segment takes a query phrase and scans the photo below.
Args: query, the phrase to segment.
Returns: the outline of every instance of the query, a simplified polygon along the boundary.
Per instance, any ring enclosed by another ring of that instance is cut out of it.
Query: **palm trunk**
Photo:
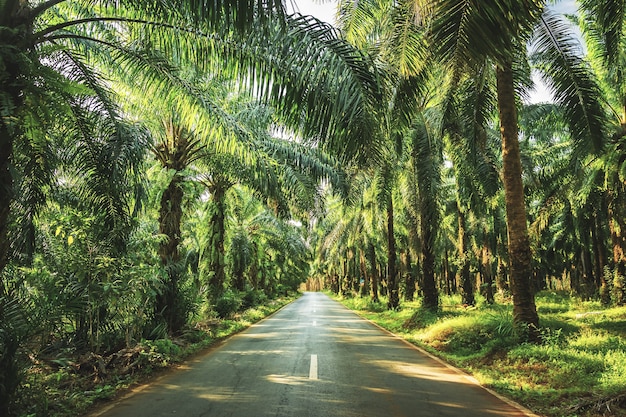
[[[435,257],[434,248],[436,232],[435,229],[437,226],[432,216],[437,211],[435,199],[430,194],[430,190],[427,190],[423,185],[418,185],[420,189],[419,191],[420,195],[419,200],[420,232],[422,240],[421,253],[422,270],[423,276],[422,281],[423,303],[424,308],[431,311],[437,311],[439,308],[439,296],[435,276],[434,265],[435,267]],[[421,184],[426,181],[420,181]]]
[[[415,273],[411,255],[411,251],[408,247],[405,255],[406,263],[406,283],[405,295],[404,297],[406,301],[414,301],[416,287],[415,286],[416,281],[415,277]]]
[[[348,287],[352,293],[358,294],[359,286],[359,281],[358,276],[359,276],[357,260],[356,261],[355,251],[354,247],[348,247],[347,263],[347,267]]]
[[[606,306],[610,304],[610,295],[604,271],[607,263],[606,249],[604,243],[605,241],[603,233],[604,228],[598,216],[594,216],[594,223],[592,229],[592,236],[594,256],[595,264],[594,262],[595,271],[596,287],[598,287],[598,292],[600,296],[601,303]]]
[[[491,262],[492,256],[485,236],[485,240],[483,242],[481,261],[481,269],[482,281],[484,288],[484,295],[488,304],[493,304],[495,300],[494,301],[493,279],[493,275]]]
[[[13,142],[9,130],[4,121],[0,120],[0,274],[8,263],[10,256],[10,243],[8,237],[8,231],[10,210],[10,206],[13,196],[13,179],[10,170],[10,165],[13,154]],[[0,288],[0,295],[2,290]]]
[[[8,233],[10,214],[10,205],[13,198],[13,176],[11,172],[11,166],[13,155],[14,139],[20,137],[22,126],[9,120],[13,117],[0,116],[0,273],[2,273],[9,262],[10,258],[11,245],[9,241]],[[0,84],[0,91],[6,94],[2,106],[6,109],[12,109],[11,116],[17,115],[24,102],[24,80],[20,76],[23,70],[18,60],[14,59],[13,53],[3,56],[2,84]],[[3,45],[11,45],[11,40],[19,41],[17,33],[24,34],[20,31],[3,30]],[[18,23],[17,12],[17,3],[12,11],[11,7],[2,9],[9,12],[8,21],[13,21],[16,28]],[[0,296],[4,290],[0,284]],[[19,9],[25,6],[20,3]],[[27,34],[29,29],[24,28]],[[7,123],[12,123],[11,127]]]
[[[439,307],[439,298],[435,278],[434,268],[435,260],[435,256],[433,248],[434,244],[434,238],[432,228],[433,226],[427,225],[423,220],[421,223],[423,240],[422,249],[423,289],[423,297],[424,295],[423,306],[428,310],[433,311],[437,311]]]
[[[514,322],[519,325],[528,326],[530,332],[529,337],[533,340],[537,339],[539,321],[536,309],[532,284],[532,259],[528,235],[524,191],[522,180],[521,160],[518,136],[516,102],[512,66],[509,62],[503,67],[497,66],[497,87],[498,109],[500,117],[502,144],[503,171],[508,239],[510,270],[510,284],[514,305],[513,312]]]
[[[333,273],[331,277],[331,288],[334,294],[335,294],[339,295],[340,293],[341,283],[339,275],[337,273]]]
[[[251,259],[251,263],[249,269],[249,275],[251,284],[253,289],[257,290],[261,289],[259,281],[259,277],[258,272],[259,272],[258,263],[258,246],[256,242],[252,242],[253,253]]]
[[[344,296],[348,295],[349,291],[348,269],[347,252],[346,253],[341,262],[340,287],[341,295]]]
[[[158,253],[167,276],[167,280],[161,292],[157,295],[155,309],[156,316],[164,320],[170,333],[176,334],[186,322],[185,313],[181,306],[179,287],[181,275],[180,258],[178,247],[181,236],[181,226],[183,191],[181,185],[182,177],[176,174],[170,182],[161,199],[159,217],[159,232],[167,238],[159,246]]]
[[[387,239],[388,243],[387,247],[388,251],[388,309],[395,309],[399,307],[398,276],[396,261],[397,261],[396,246],[394,232],[394,221],[393,200],[391,195],[389,194],[387,208]]]
[[[624,217],[626,214],[626,210],[624,210],[622,194],[625,191],[620,188],[612,192],[609,196],[609,225],[612,248],[614,266],[613,275],[613,290],[614,302],[618,305],[626,305],[626,220]]]
[[[244,266],[242,262],[237,262],[233,269],[233,287],[237,290],[241,292],[245,291],[246,287],[246,282],[245,275]]]
[[[377,264],[376,255],[376,250],[373,243],[370,240],[368,247],[368,252],[370,265],[371,275],[371,298],[373,302],[379,302],[379,280]]]
[[[458,254],[460,258],[460,282],[462,297],[462,305],[475,306],[474,287],[470,272],[470,263],[467,249],[468,243],[467,244],[466,221],[465,214],[457,198],[458,230]]]
[[[208,254],[208,265],[209,277],[208,281],[210,298],[214,301],[221,296],[224,290],[225,276],[225,258],[224,251],[225,229],[225,194],[226,190],[218,185],[211,188],[212,200],[209,204],[209,226],[208,247],[205,249]]]
[[[360,297],[367,297],[370,291],[370,280],[367,269],[366,262],[365,254],[361,246],[359,248],[359,266],[361,279],[364,281],[360,288]]]
[[[421,280],[423,299],[423,307],[428,310],[436,312],[439,308],[439,297],[435,274],[435,256],[434,249],[439,219],[437,197],[440,178],[439,166],[441,158],[441,151],[437,149],[436,144],[429,139],[425,126],[420,125],[421,130],[416,133],[413,139],[412,152],[412,161],[413,169],[417,183],[418,194],[417,198],[421,244],[421,263],[423,276]]]
[[[449,263],[449,256],[447,247],[444,251],[444,257],[442,263],[444,286],[445,295],[450,296],[452,293],[452,281],[453,279],[451,275]]]

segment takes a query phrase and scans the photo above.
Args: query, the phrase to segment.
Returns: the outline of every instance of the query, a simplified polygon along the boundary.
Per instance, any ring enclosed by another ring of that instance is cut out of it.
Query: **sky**
[[[304,15],[311,15],[321,20],[332,24],[335,20],[334,18],[336,10],[336,6],[337,2],[332,0],[286,0],[287,5],[291,10],[299,12]]]
[[[286,0],[287,3],[291,10],[298,11],[302,14],[315,16],[319,19],[330,23],[334,23],[334,17],[337,4],[335,0]],[[556,5],[550,6],[556,11],[560,13],[568,13],[573,14],[576,10],[575,0],[561,0]]]
[[[321,20],[332,24],[335,20],[334,18],[336,11],[336,0],[286,0],[289,10],[299,12],[304,15],[311,15]],[[532,103],[539,102],[550,101],[550,95],[545,86],[537,78],[535,81],[536,86],[535,90],[531,92],[529,101]],[[576,7],[575,0],[562,0],[550,7],[558,13],[573,14],[576,12]]]

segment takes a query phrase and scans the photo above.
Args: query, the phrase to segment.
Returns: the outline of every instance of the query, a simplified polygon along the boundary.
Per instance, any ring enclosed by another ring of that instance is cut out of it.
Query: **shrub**
[[[368,298],[366,310],[373,312],[379,312],[377,313],[383,312],[387,310],[387,306],[383,303],[379,301],[374,301]]]
[[[267,301],[268,298],[263,291],[259,290],[251,290],[246,291],[243,295],[242,300],[242,304],[241,308],[246,309],[254,307]]]
[[[242,301],[239,295],[231,291],[227,291],[216,301],[215,309],[217,313],[220,318],[227,318],[231,317],[234,313],[238,311],[242,304]]]

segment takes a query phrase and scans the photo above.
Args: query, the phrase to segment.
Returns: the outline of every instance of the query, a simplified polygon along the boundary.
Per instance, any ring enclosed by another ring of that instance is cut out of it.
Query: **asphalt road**
[[[361,318],[321,293],[308,293],[269,318],[230,339],[204,356],[120,401],[95,414],[102,417],[210,416],[257,417],[265,416],[314,417],[376,417],[457,416],[461,417],[528,416],[525,412],[497,398],[464,375],[431,358]]]

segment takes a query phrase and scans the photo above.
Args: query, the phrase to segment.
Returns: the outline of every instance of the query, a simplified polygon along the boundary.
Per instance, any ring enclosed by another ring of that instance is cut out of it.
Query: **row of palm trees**
[[[386,76],[381,87],[386,105],[376,115],[389,150],[376,172],[368,172],[377,194],[372,201],[371,190],[363,194],[341,219],[329,220],[320,233],[318,252],[320,272],[335,279],[346,278],[349,286],[360,276],[366,284],[385,278],[390,308],[398,307],[398,263],[408,280],[407,294],[413,295],[413,280],[419,280],[425,308],[438,309],[437,274],[444,288],[450,288],[450,257],[454,257],[464,304],[473,304],[475,288],[469,265],[482,275],[488,300],[493,298],[493,283],[512,292],[515,323],[528,325],[531,338],[537,337],[539,320],[534,303],[533,288],[541,288],[548,278],[573,275],[573,286],[580,289],[581,278],[592,295],[596,287],[606,302],[612,285],[614,298],[621,303],[623,283],[622,198],[623,179],[618,178],[623,153],[618,149],[624,127],[613,128],[610,114],[624,113],[611,107],[620,85],[619,64],[623,18],[621,2],[581,1],[579,21],[590,52],[586,58],[569,24],[539,1],[502,1],[487,5],[483,1],[447,1],[428,2],[340,1],[338,22],[347,40],[367,51]],[[531,68],[538,73],[554,94],[554,104],[524,107],[520,120],[521,100],[532,86]],[[369,241],[384,234],[386,256],[373,254]],[[448,233],[441,220],[449,214],[453,206],[454,232]],[[365,209],[369,218],[386,220],[386,224],[371,228],[363,221]],[[404,211],[405,230],[399,233],[396,222],[398,209]],[[449,164],[452,177],[442,177],[439,172]],[[353,232],[338,234],[336,230],[351,228]],[[378,299],[378,288],[373,288],[372,298]],[[557,225],[559,217],[571,223]],[[473,238],[474,251],[470,251],[469,237]],[[403,254],[399,263],[395,251]],[[446,182],[454,189],[446,192]],[[397,241],[407,242],[397,249]],[[562,246],[569,238],[571,247]]]

